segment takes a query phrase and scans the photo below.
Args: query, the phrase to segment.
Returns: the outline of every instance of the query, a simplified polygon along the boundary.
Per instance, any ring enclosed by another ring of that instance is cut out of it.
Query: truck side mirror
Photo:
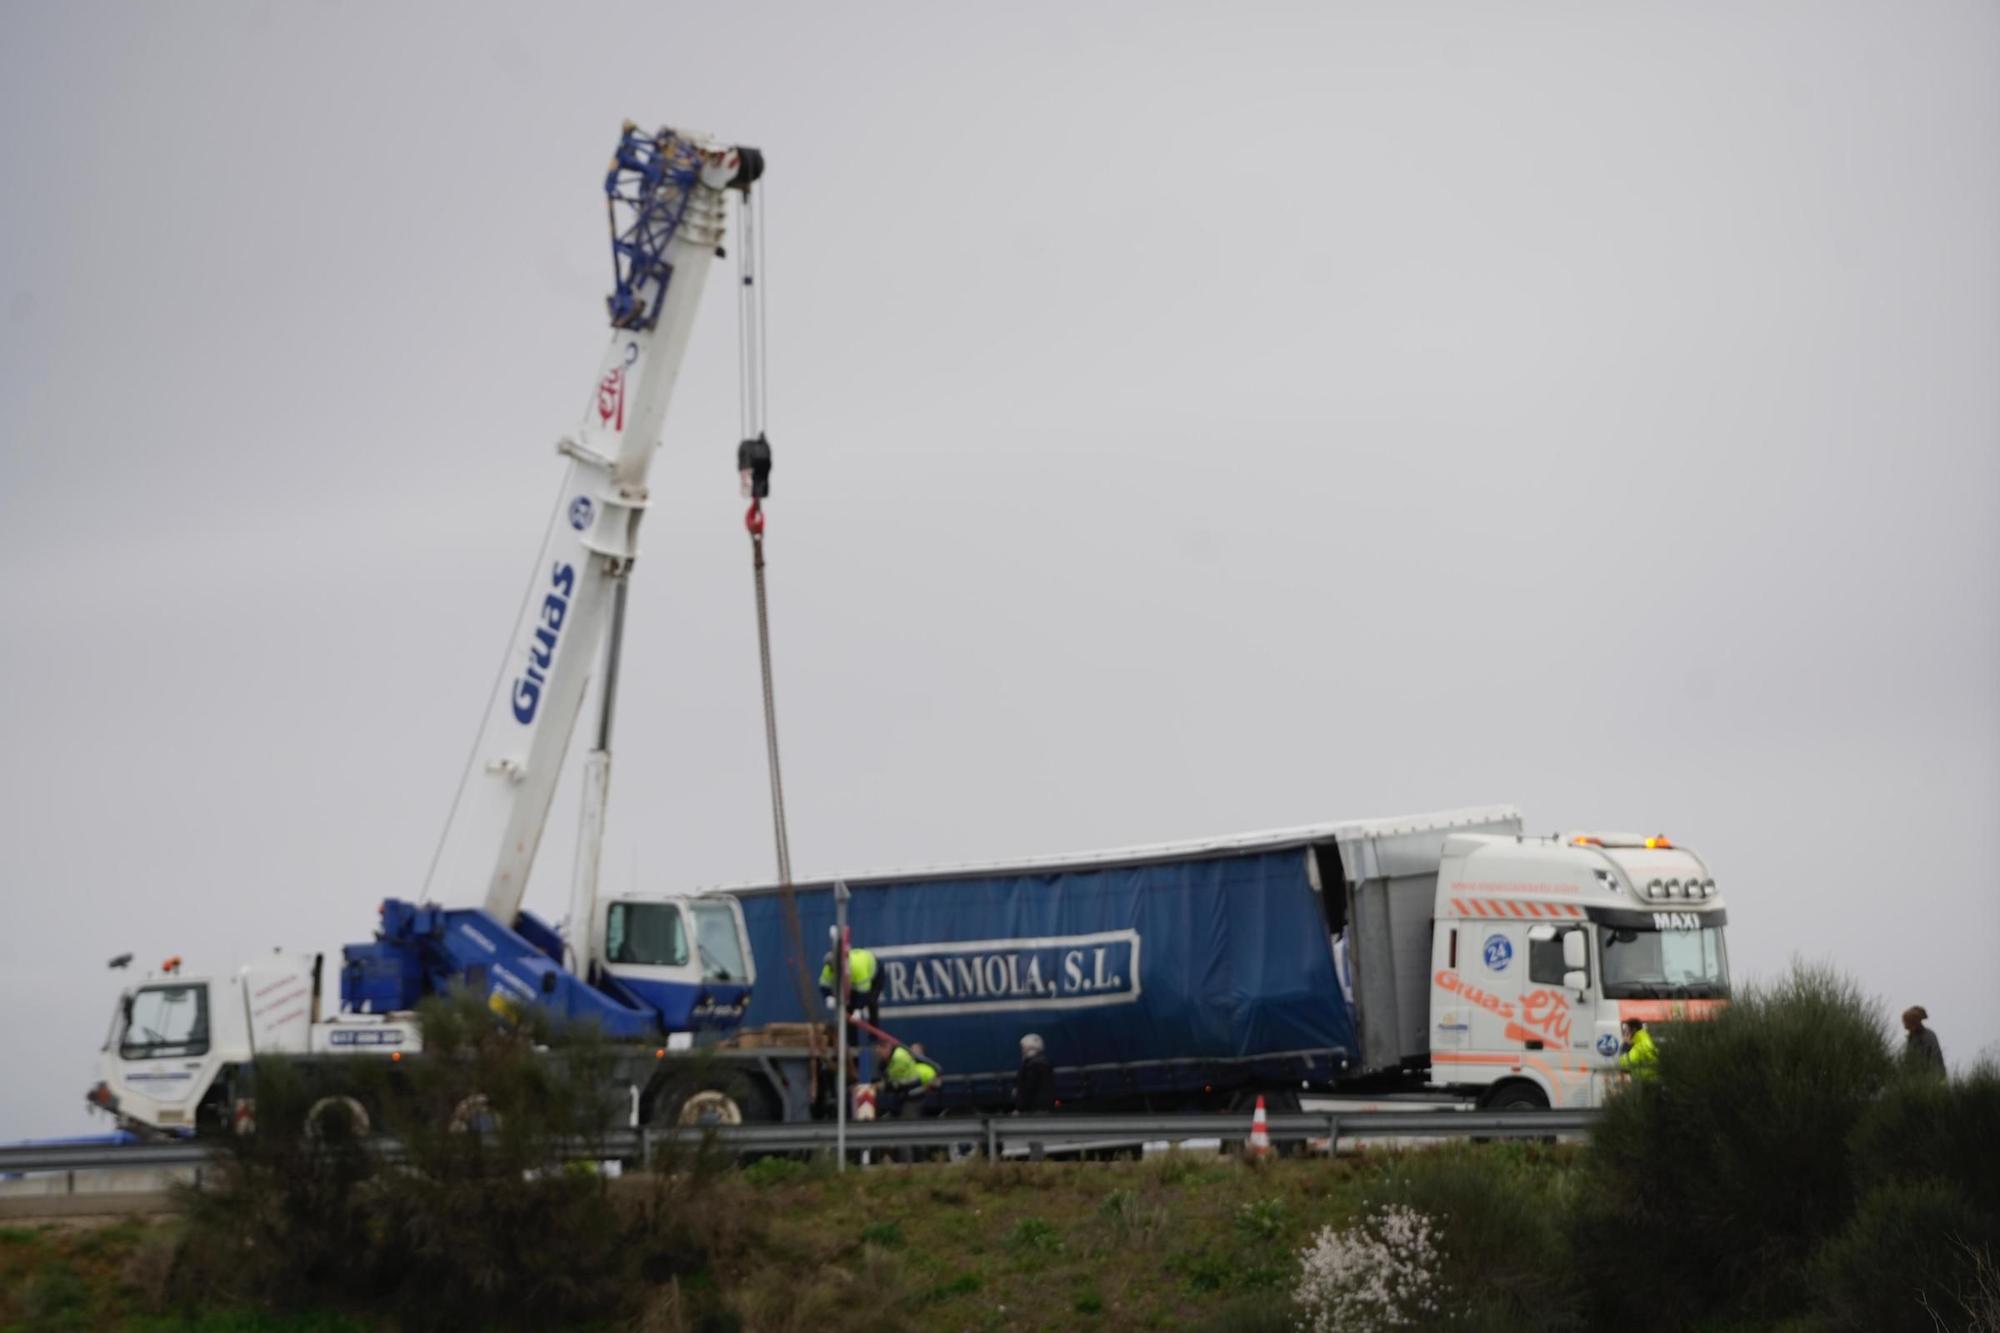
[[[1537,925],[1529,928],[1528,939],[1535,943],[1543,943],[1553,940],[1556,936],[1556,931],[1553,926],[1543,925]]]
[[[1581,992],[1588,989],[1588,973],[1580,969],[1568,970],[1564,975],[1563,984],[1565,988]]]
[[[1580,930],[1572,930],[1564,933],[1562,940],[1564,966],[1568,969],[1584,969],[1587,965],[1587,944],[1585,934]]]

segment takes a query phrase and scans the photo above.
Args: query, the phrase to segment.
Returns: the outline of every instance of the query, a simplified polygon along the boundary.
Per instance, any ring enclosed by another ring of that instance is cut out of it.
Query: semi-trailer
[[[1003,1111],[1010,1106],[1022,1035],[1042,1036],[1063,1110],[1237,1108],[1263,1094],[1274,1108],[1294,1107],[1302,1093],[1423,1092],[1500,1108],[1599,1106],[1617,1084],[1621,1021],[1701,1018],[1727,999],[1726,907],[1702,858],[1664,837],[1600,832],[1531,837],[1511,806],[1394,818],[1336,822],[1214,839],[1020,861],[845,876],[852,942],[874,953],[881,971],[880,1025],[942,1068],[931,1101],[944,1110]],[[754,953],[769,968],[821,961],[790,957],[779,886],[756,884],[711,891],[741,905]],[[825,941],[835,916],[831,878],[794,888],[804,941]],[[757,989],[745,1020],[751,1026],[805,1019],[792,987]]]

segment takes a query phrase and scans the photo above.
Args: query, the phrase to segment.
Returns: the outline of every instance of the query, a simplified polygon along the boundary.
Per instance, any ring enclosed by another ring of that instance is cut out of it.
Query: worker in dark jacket
[[[1014,1097],[1015,1111],[1024,1114],[1044,1113],[1054,1109],[1053,1070],[1044,1052],[1043,1039],[1037,1034],[1023,1035],[1020,1041],[1022,1060],[1018,1071]]]
[[[1907,1034],[1903,1061],[1909,1069],[1942,1079],[1948,1075],[1939,1040],[1933,1031],[1923,1025],[1929,1014],[1923,1006],[1915,1005],[1905,1010],[1900,1017]]]

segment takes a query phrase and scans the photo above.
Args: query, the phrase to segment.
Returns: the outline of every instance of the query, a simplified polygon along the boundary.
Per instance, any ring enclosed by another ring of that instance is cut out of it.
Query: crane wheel
[[[693,1093],[682,1101],[676,1112],[675,1123],[686,1128],[712,1125],[741,1125],[744,1121],[744,1112],[738,1101],[727,1093],[716,1089],[704,1089]]]
[[[316,1140],[332,1137],[361,1138],[368,1136],[372,1126],[371,1118],[365,1106],[353,1096],[331,1095],[317,1099],[308,1110],[304,1119],[304,1129],[307,1137]]]
[[[451,1133],[492,1133],[500,1128],[501,1118],[493,1109],[489,1098],[483,1093],[473,1093],[460,1100],[454,1108],[447,1126]]]

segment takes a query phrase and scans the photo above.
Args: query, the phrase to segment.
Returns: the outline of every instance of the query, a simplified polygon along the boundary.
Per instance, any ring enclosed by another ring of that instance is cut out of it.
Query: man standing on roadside
[[[1941,1079],[1947,1078],[1947,1071],[1939,1040],[1935,1033],[1923,1025],[1929,1014],[1922,1005],[1914,1005],[1902,1012],[1901,1019],[1907,1034],[1903,1060],[1906,1068]]]
[[[1015,1094],[1015,1110],[1022,1114],[1045,1113],[1054,1110],[1053,1073],[1045,1053],[1043,1039],[1037,1034],[1030,1033],[1019,1039],[1022,1058],[1017,1075]]]

